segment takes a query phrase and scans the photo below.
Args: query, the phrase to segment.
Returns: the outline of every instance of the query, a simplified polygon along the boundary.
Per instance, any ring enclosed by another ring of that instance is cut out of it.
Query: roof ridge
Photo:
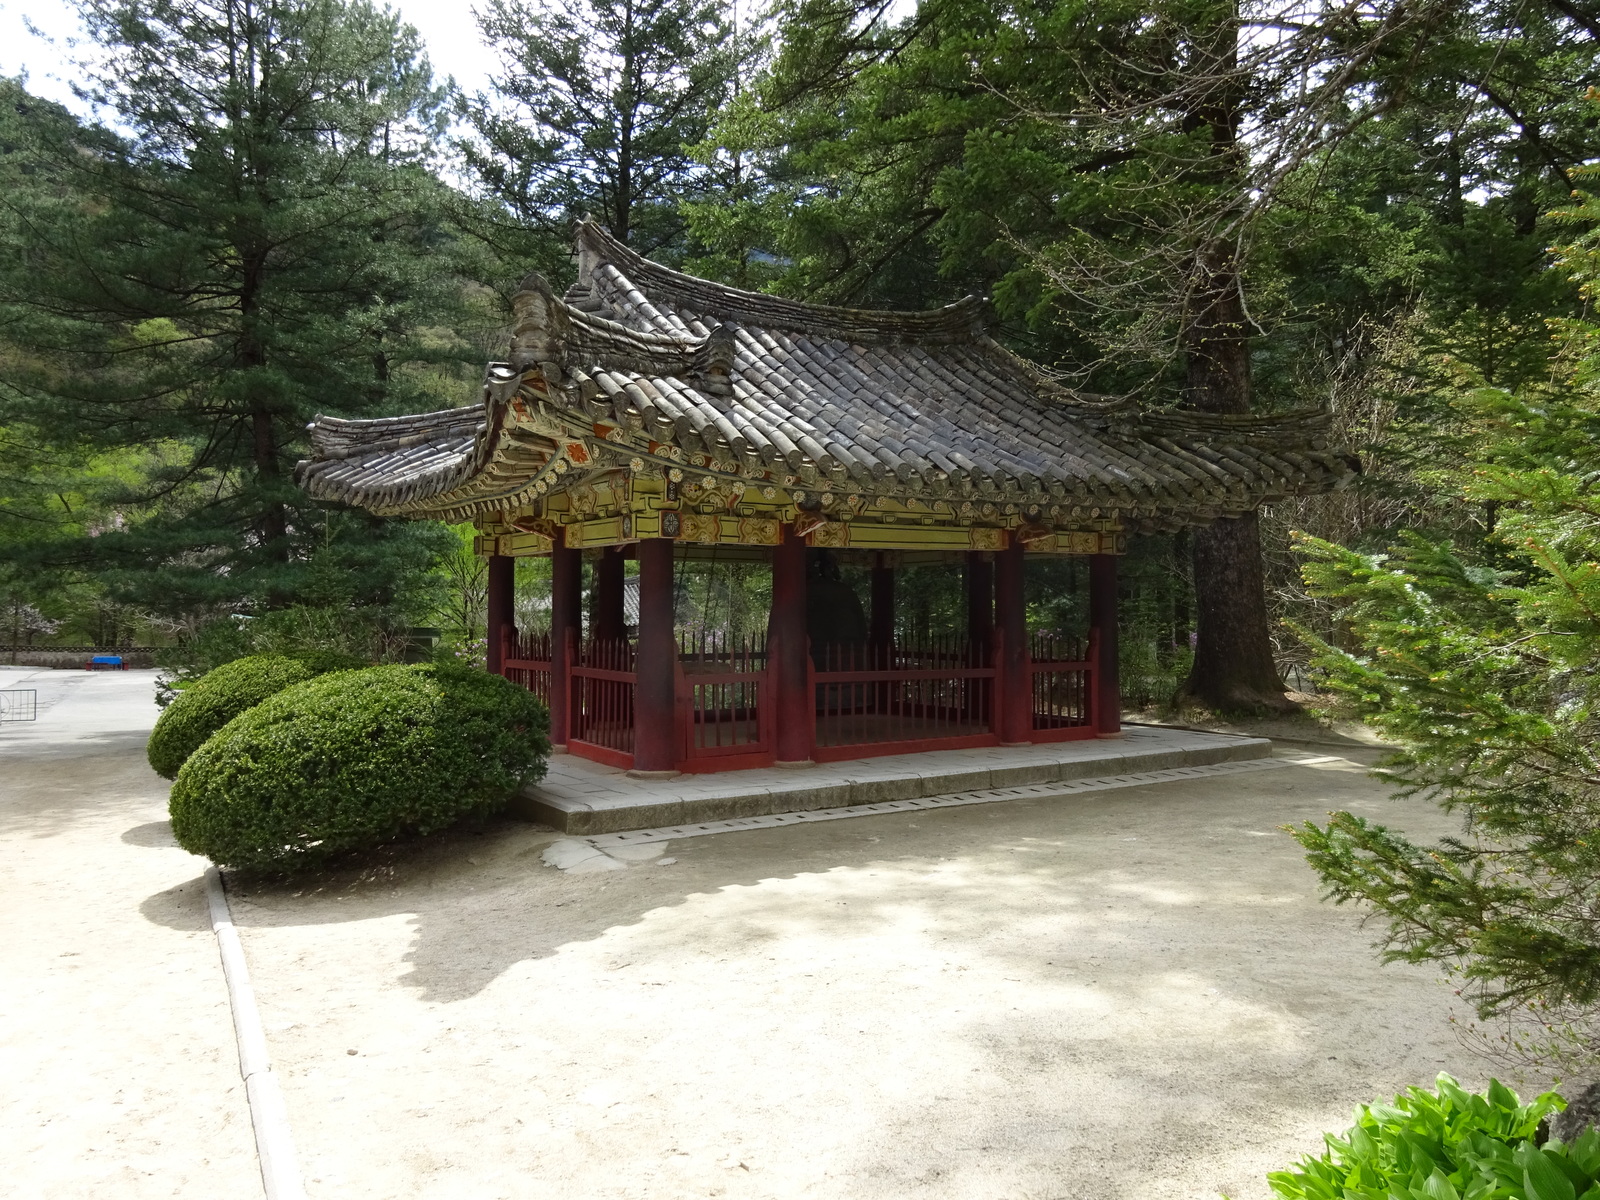
[[[596,267],[610,262],[647,295],[664,296],[715,319],[838,338],[859,344],[938,343],[975,340],[987,330],[986,302],[973,294],[940,308],[915,312],[851,308],[798,301],[703,280],[649,260],[614,237],[591,218],[575,222],[574,232],[579,254],[579,284],[588,284]]]
[[[716,323],[706,335],[678,335],[662,331],[642,330],[576,307],[556,295],[541,273],[529,273],[511,300],[515,319],[509,365],[519,373],[551,363],[565,370],[600,367],[696,377],[715,367],[724,375],[731,364],[732,331]]]

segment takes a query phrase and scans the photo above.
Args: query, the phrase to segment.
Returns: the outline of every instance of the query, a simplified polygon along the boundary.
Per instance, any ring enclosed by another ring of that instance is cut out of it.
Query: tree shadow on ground
[[[1193,913],[1172,928],[1173,962],[1182,964],[1189,946],[1230,941],[1242,906],[1271,926],[1273,906],[1236,897],[1271,888],[1262,876],[1264,854],[1278,878],[1294,877],[1294,903],[1316,905],[1315,884],[1293,844],[1276,829],[1286,820],[1320,818],[1332,803],[1378,814],[1364,774],[1286,770],[1243,779],[1230,777],[1083,796],[890,815],[674,841],[665,850],[675,865],[640,864],[596,874],[564,873],[543,865],[541,853],[560,833],[505,819],[394,847],[315,877],[296,880],[229,873],[235,921],[248,938],[250,930],[337,924],[397,916],[409,917],[414,931],[399,982],[432,1003],[473,997],[512,967],[655,920],[665,939],[656,951],[689,953],[723,937],[723,931],[673,923],[664,914],[750,888],[738,912],[743,937],[791,920],[792,889],[763,885],[812,877],[824,891],[838,883],[838,922],[814,902],[805,910],[817,936],[834,936],[860,916],[844,909],[851,904],[945,911],[944,921],[957,920],[949,891],[957,888],[975,923],[1030,922],[1041,908],[1067,916],[1087,893],[1108,921],[1128,905],[1168,918],[1182,908]],[[159,922],[170,909],[165,893],[146,902],[146,916]],[[975,925],[949,931],[953,938],[981,933]],[[1264,802],[1239,799],[1253,788]]]
[[[1386,819],[1396,812],[1361,772],[1335,763],[1063,798],[904,813],[674,841],[664,851],[677,862],[589,874],[559,873],[540,860],[555,831],[502,820],[386,851],[310,881],[230,876],[230,895],[266,1006],[312,1030],[284,1034],[286,1062],[332,1070],[369,1024],[393,1039],[387,1085],[398,1101],[467,1115],[462,1142],[489,1163],[503,1144],[534,1155],[576,1195],[600,1195],[620,1177],[639,1194],[700,1195],[739,1166],[697,1164],[715,1149],[750,1165],[750,1194],[977,1196],[995,1194],[1140,1200],[1182,1194],[1261,1194],[1261,1173],[1316,1147],[1319,1130],[1342,1128],[1350,1106],[1431,1078],[1450,1046],[1443,989],[1427,968],[1378,966],[1354,912],[1322,903],[1298,848],[1277,826],[1340,807]],[[163,924],[204,921],[198,880],[147,899],[144,915]],[[520,1105],[531,1127],[489,1131],[485,1108]],[[534,1133],[534,1112],[576,1120]]]
[[[391,847],[314,877],[286,878],[243,872],[225,873],[234,922],[248,938],[249,930],[343,923],[400,915],[411,917],[417,933],[400,982],[431,1002],[449,1002],[477,995],[515,963],[549,957],[568,944],[590,942],[610,930],[638,923],[651,910],[679,905],[702,884],[685,893],[683,873],[645,863],[600,874],[569,874],[544,865],[541,853],[564,835],[545,827],[506,818]],[[719,871],[714,889],[753,884],[772,872],[753,863],[742,870]],[[140,909],[148,919],[164,924],[170,922],[176,888],[150,897]]]
[[[180,932],[210,931],[211,925],[203,875],[197,876],[147,898],[139,905],[140,914],[154,924]]]

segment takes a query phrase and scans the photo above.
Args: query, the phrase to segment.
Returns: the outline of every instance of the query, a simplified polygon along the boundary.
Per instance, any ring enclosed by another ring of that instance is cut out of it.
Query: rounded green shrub
[[[147,743],[147,759],[154,770],[165,778],[174,779],[185,761],[216,732],[236,716],[288,688],[326,673],[364,666],[363,662],[340,655],[317,654],[295,656],[259,655],[240,658],[216,667],[179,693],[163,711]]]
[[[532,694],[501,677],[449,663],[383,666],[332,674],[293,686],[238,716],[203,745],[180,770],[169,801],[173,832],[180,845],[221,865],[291,870],[314,866],[341,852],[375,846],[403,835],[432,833],[466,816],[499,810],[520,785],[542,777],[549,748],[547,711]]]

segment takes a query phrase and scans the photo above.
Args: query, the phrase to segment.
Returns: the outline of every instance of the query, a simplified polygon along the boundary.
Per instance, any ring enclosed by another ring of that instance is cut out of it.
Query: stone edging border
[[[235,1029],[241,1076],[245,1085],[266,1200],[305,1200],[306,1195],[296,1157],[284,1100],[277,1078],[271,1068],[265,1038],[238,933],[233,923],[221,874],[214,865],[205,871],[205,884],[211,923],[218,945]]]
[[[1282,758],[1261,758],[1054,782],[975,790],[833,808],[751,816],[602,834],[574,835],[571,840],[591,846],[602,853],[617,847],[725,833],[806,824],[843,819],[1029,799],[1063,799],[1077,794],[1246,772],[1277,769],[1306,761]]]

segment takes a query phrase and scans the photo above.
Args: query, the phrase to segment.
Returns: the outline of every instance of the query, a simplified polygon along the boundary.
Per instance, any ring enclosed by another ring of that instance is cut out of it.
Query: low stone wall
[[[86,662],[95,655],[120,655],[129,668],[152,668],[156,666],[154,649],[148,648],[112,649],[86,649],[70,647],[66,648],[0,649],[0,665],[12,665],[33,667],[82,670]]]

